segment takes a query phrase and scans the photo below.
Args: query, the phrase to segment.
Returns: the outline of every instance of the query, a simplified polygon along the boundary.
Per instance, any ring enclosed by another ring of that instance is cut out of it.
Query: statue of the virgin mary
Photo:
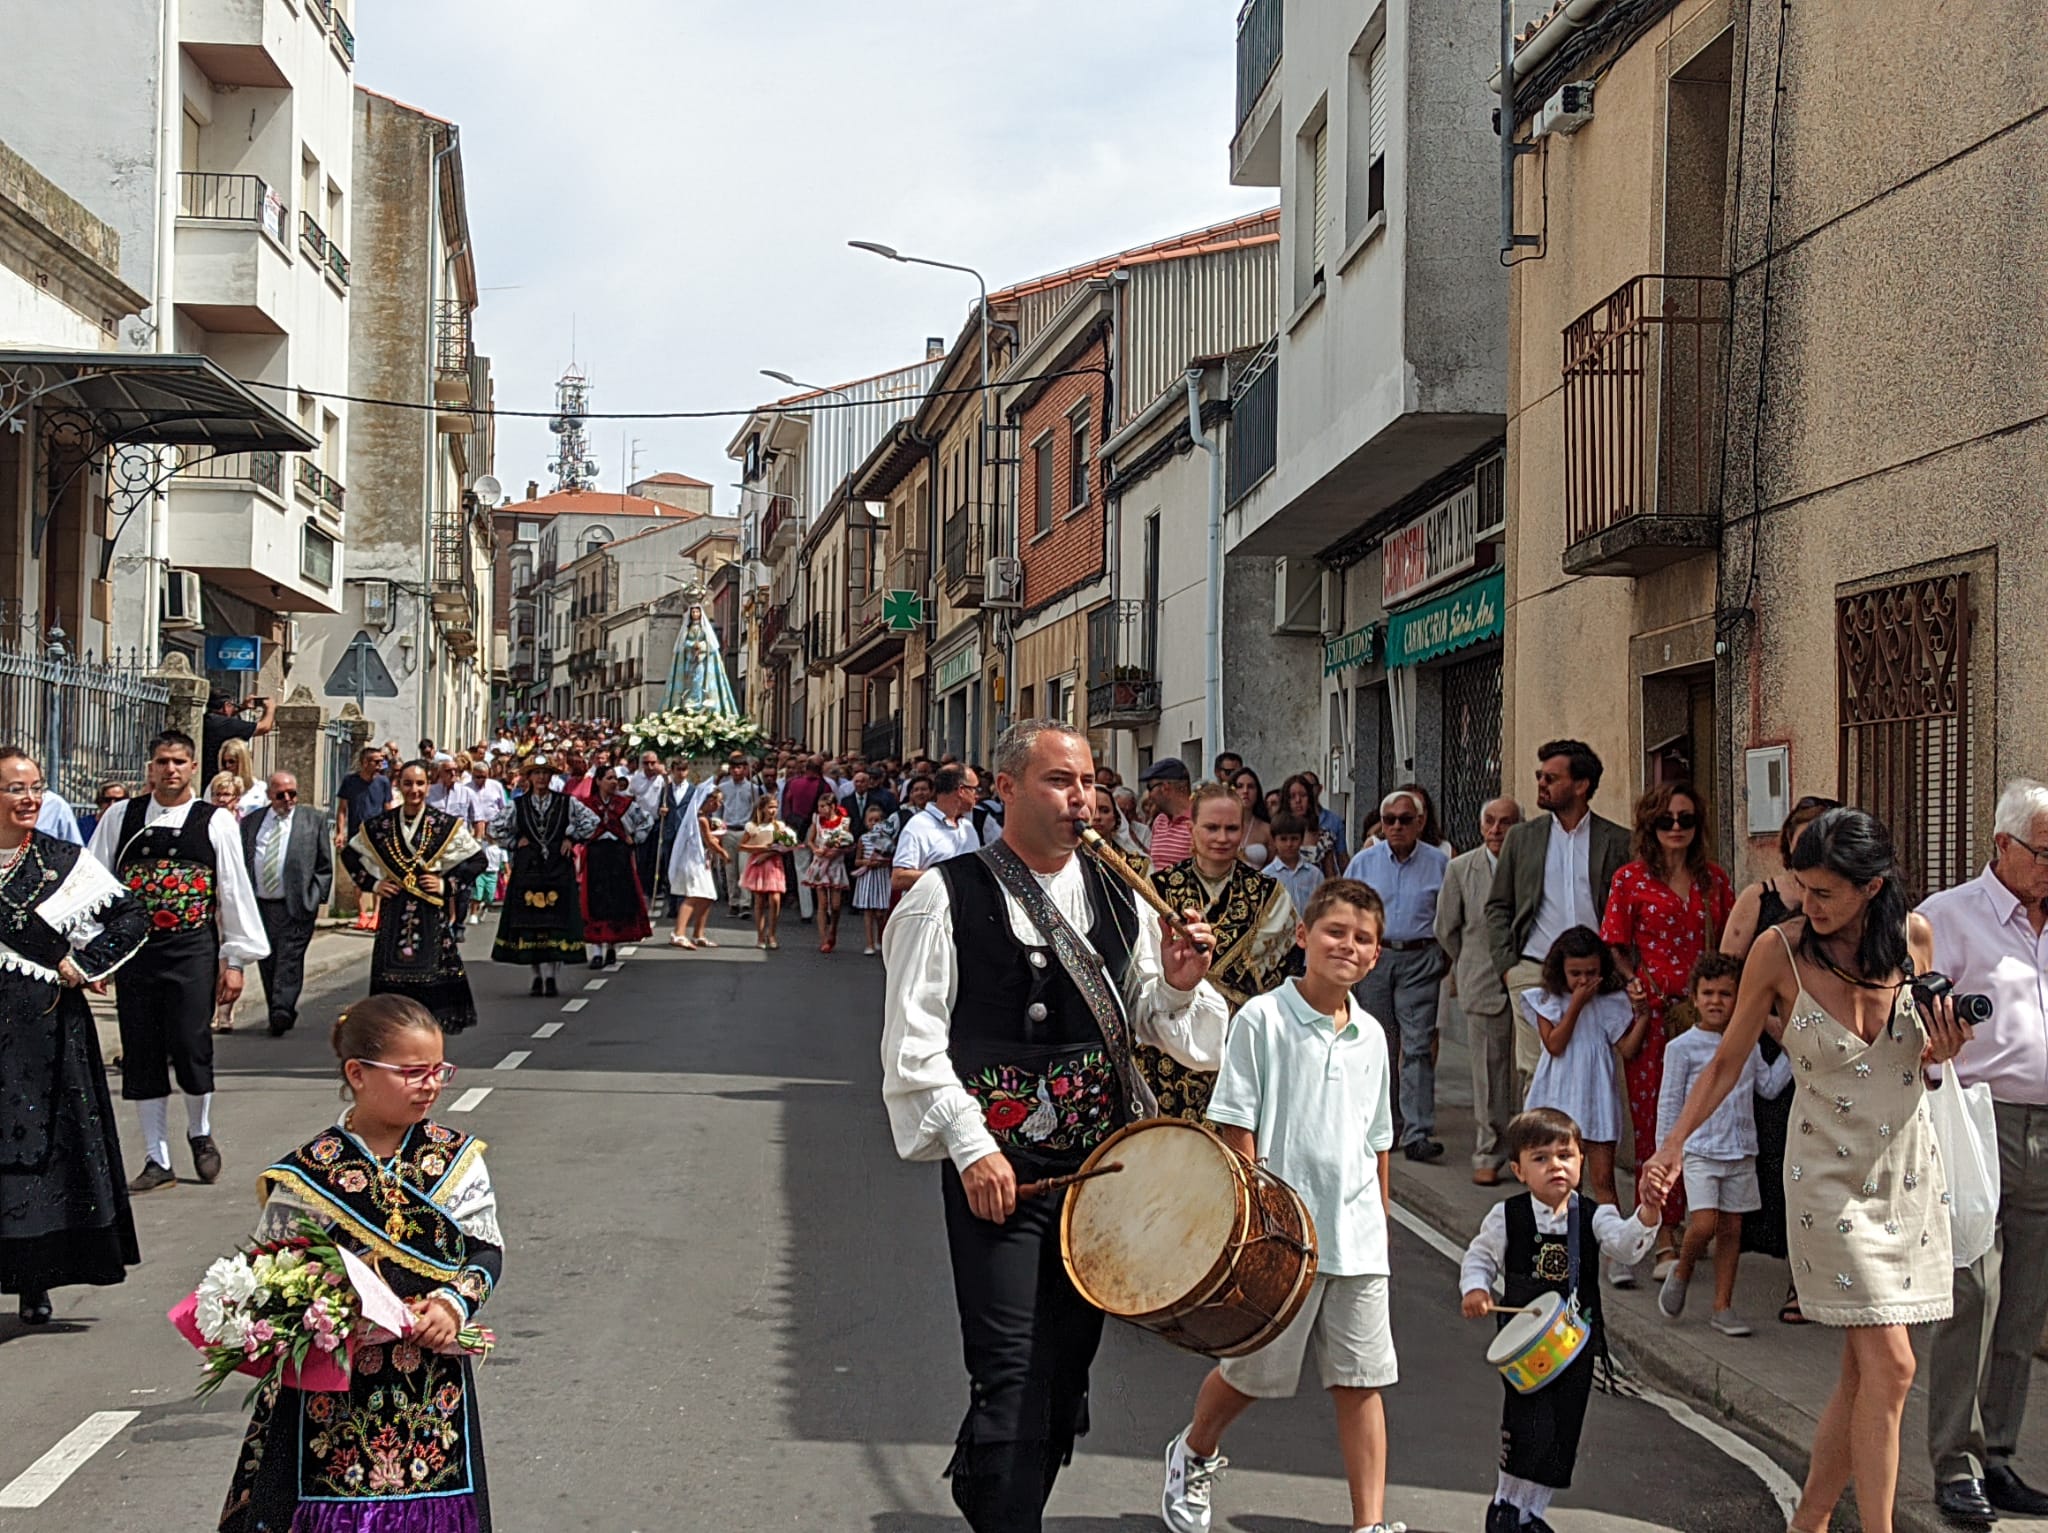
[[[692,603],[677,642],[664,704],[669,710],[687,705],[735,715],[740,711],[731,683],[724,666],[717,633],[703,604]]]

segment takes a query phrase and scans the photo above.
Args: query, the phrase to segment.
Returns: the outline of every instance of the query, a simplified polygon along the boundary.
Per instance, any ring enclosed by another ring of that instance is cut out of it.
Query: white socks
[[[185,1095],[188,1123],[187,1138],[192,1139],[210,1135],[210,1106],[213,1094],[209,1093]]]
[[[1514,1507],[1521,1511],[1525,1522],[1542,1516],[1547,1512],[1555,1493],[1554,1488],[1501,1472],[1499,1476],[1494,1500]]]
[[[137,1105],[140,1115],[143,1144],[147,1158],[165,1171],[171,1168],[170,1148],[168,1142],[169,1098],[140,1100]]]

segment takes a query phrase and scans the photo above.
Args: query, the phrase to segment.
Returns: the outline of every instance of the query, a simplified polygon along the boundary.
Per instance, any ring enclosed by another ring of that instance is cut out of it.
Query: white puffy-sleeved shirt
[[[215,901],[221,960],[237,970],[270,954],[251,875],[245,863],[237,819],[233,811],[212,814],[207,826],[215,863]],[[152,794],[139,801],[147,806],[142,823],[131,827],[127,810],[102,815],[89,848],[91,855],[119,877],[117,862],[124,836],[160,824],[172,830],[182,827],[197,799],[166,807]]]
[[[957,963],[949,893],[942,874],[935,869],[924,872],[892,914],[883,935],[883,954],[888,978],[882,1046],[883,1096],[899,1156],[911,1161],[948,1157],[962,1170],[1000,1148],[985,1126],[979,1104],[961,1083],[948,1054],[952,1010],[957,996]],[[1138,935],[1121,990],[1136,1041],[1156,1046],[1192,1070],[1215,1071],[1221,1063],[1229,1010],[1224,998],[1205,982],[1188,992],[1173,988],[1163,978],[1159,921],[1150,907],[1137,903]],[[1095,924],[1086,877],[1076,857],[1052,875],[1034,874],[1062,915],[1079,932]],[[1022,943],[1042,947],[1047,941],[1007,889],[1002,893],[1015,937]]]
[[[1460,1265],[1460,1293],[1491,1289],[1504,1270],[1507,1252],[1506,1199],[1490,1206]],[[1648,1252],[1660,1226],[1654,1221],[1646,1226],[1633,1216],[1625,1216],[1612,1205],[1596,1205],[1592,1226],[1602,1254],[1617,1265],[1633,1266]],[[1531,1198],[1539,1234],[1560,1235],[1568,1232],[1569,1199],[1555,1211],[1525,1192],[1516,1195]]]

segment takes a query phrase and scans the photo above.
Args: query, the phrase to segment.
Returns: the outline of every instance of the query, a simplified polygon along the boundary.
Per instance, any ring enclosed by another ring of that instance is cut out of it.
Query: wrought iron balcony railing
[[[1236,126],[1241,128],[1282,57],[1283,29],[1283,0],[1246,0],[1238,17],[1236,64]]]
[[[287,211],[283,198],[262,179],[253,175],[184,171],[178,177],[179,216],[200,221],[249,224],[267,231],[281,244],[285,241]]]

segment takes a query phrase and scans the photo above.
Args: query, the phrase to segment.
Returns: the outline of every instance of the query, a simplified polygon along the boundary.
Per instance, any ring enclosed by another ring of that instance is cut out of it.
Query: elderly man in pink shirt
[[[1960,991],[1986,995],[1994,1010],[1956,1060],[1955,1073],[1966,1083],[1988,1083],[1995,1106],[2001,1178],[1998,1236],[1991,1253],[1954,1273],[1954,1314],[1936,1328],[1929,1356],[1929,1440],[1939,1511],[1959,1526],[1986,1526],[2000,1513],[2031,1517],[2048,1515],[2048,1495],[2023,1482],[2012,1465],[2027,1401],[2031,1360],[2048,1318],[2048,785],[2027,778],[2008,782],[1995,809],[1993,862],[1977,879],[1929,897],[1919,908],[1933,928],[1935,963]]]

